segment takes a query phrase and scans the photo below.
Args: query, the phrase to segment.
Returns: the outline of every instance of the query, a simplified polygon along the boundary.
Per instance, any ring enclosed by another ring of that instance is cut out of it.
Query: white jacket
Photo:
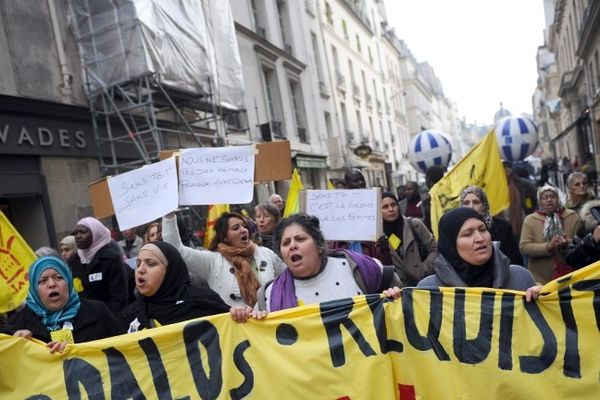
[[[170,243],[179,251],[187,266],[193,281],[199,278],[206,280],[210,288],[217,292],[226,304],[232,306],[244,304],[236,277],[234,267],[221,253],[205,250],[197,250],[183,245],[180,239],[176,217],[169,219],[165,217],[162,220],[162,236],[164,241]],[[285,269],[286,265],[273,251],[265,247],[256,245],[253,257],[259,270],[258,282],[262,285],[274,279]]]

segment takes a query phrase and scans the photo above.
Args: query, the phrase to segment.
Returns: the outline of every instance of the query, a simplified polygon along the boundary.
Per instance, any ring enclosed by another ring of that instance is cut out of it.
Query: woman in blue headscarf
[[[50,256],[38,259],[31,266],[29,272],[29,289],[25,307],[10,317],[2,332],[29,339],[33,338],[46,342],[51,353],[57,352],[61,353],[67,344],[83,342],[109,337],[118,333],[116,322],[106,305],[99,301],[80,298],[74,288],[72,274],[67,265],[58,257]]]

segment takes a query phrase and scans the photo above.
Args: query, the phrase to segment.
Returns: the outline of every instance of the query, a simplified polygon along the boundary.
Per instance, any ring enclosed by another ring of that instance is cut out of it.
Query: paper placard
[[[320,221],[320,226],[326,240],[376,241],[381,234],[382,221],[379,188],[369,189],[327,190],[307,190],[302,194],[303,200],[300,205],[304,213],[318,217]]]
[[[179,200],[181,205],[235,204],[242,204],[252,201],[253,195],[255,157],[253,146],[234,146],[232,147],[210,148],[198,148],[182,150],[179,159]]]
[[[120,231],[142,225],[158,218],[178,208],[178,191],[175,158],[173,157],[162,161],[136,169],[132,171],[108,178],[108,187]]]

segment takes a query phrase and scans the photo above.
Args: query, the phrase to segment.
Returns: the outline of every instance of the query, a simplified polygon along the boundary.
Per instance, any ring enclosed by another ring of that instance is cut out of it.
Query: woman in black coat
[[[81,299],[75,290],[71,273],[67,265],[59,258],[51,256],[38,259],[31,266],[29,272],[29,290],[25,307],[10,317],[2,332],[29,339],[33,338],[46,342],[51,352],[62,352],[67,344],[83,342],[105,338],[118,334],[116,321],[104,303],[92,300]]]
[[[220,296],[210,288],[191,285],[188,270],[182,257],[175,247],[166,242],[157,241],[145,244],[138,253],[135,275],[136,291],[135,290],[136,301],[129,305],[120,315],[120,328],[122,332],[132,332],[201,317],[230,311],[230,307],[224,303]]]
[[[523,265],[523,258],[519,250],[518,243],[512,231],[510,223],[502,219],[490,215],[489,208],[489,204],[486,193],[480,188],[476,186],[471,186],[464,189],[460,196],[460,202],[461,206],[475,209],[483,218],[488,230],[491,235],[491,241],[499,243],[499,250],[509,258],[511,264],[516,265]]]
[[[75,289],[83,298],[98,300],[104,302],[115,315],[129,304],[129,292],[133,290],[133,270],[125,265],[118,247],[111,237],[109,229],[96,219],[92,217],[87,217],[78,221],[74,233],[76,245],[78,249],[76,254],[69,264],[73,273]],[[129,272],[132,288],[128,287],[128,274]]]

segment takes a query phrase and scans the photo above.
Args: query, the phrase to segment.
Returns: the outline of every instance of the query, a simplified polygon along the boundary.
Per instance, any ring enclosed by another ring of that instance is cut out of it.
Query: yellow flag
[[[209,205],[208,210],[208,214],[206,226],[205,230],[204,243],[204,247],[208,248],[210,244],[216,233],[214,227],[216,221],[223,213],[230,212],[230,208],[229,204],[218,204],[216,205]]]
[[[328,179],[327,182],[327,190],[333,190],[335,189],[330,179]]]
[[[431,203],[431,220],[432,230],[436,238],[438,237],[438,222],[445,211],[459,206],[460,194],[468,186],[478,186],[486,192],[490,206],[490,214],[495,215],[509,206],[509,190],[498,148],[495,133],[493,129],[479,142],[437,183],[430,189]]]
[[[297,169],[295,167],[292,177],[286,201],[283,217],[286,217],[299,212],[300,208],[300,200],[299,196],[300,192],[303,188],[303,185],[299,174]]]
[[[26,299],[29,286],[28,283],[28,270],[30,265],[34,262],[36,258],[35,254],[25,241],[16,230],[4,214],[0,210],[0,312],[7,312],[13,310]]]

